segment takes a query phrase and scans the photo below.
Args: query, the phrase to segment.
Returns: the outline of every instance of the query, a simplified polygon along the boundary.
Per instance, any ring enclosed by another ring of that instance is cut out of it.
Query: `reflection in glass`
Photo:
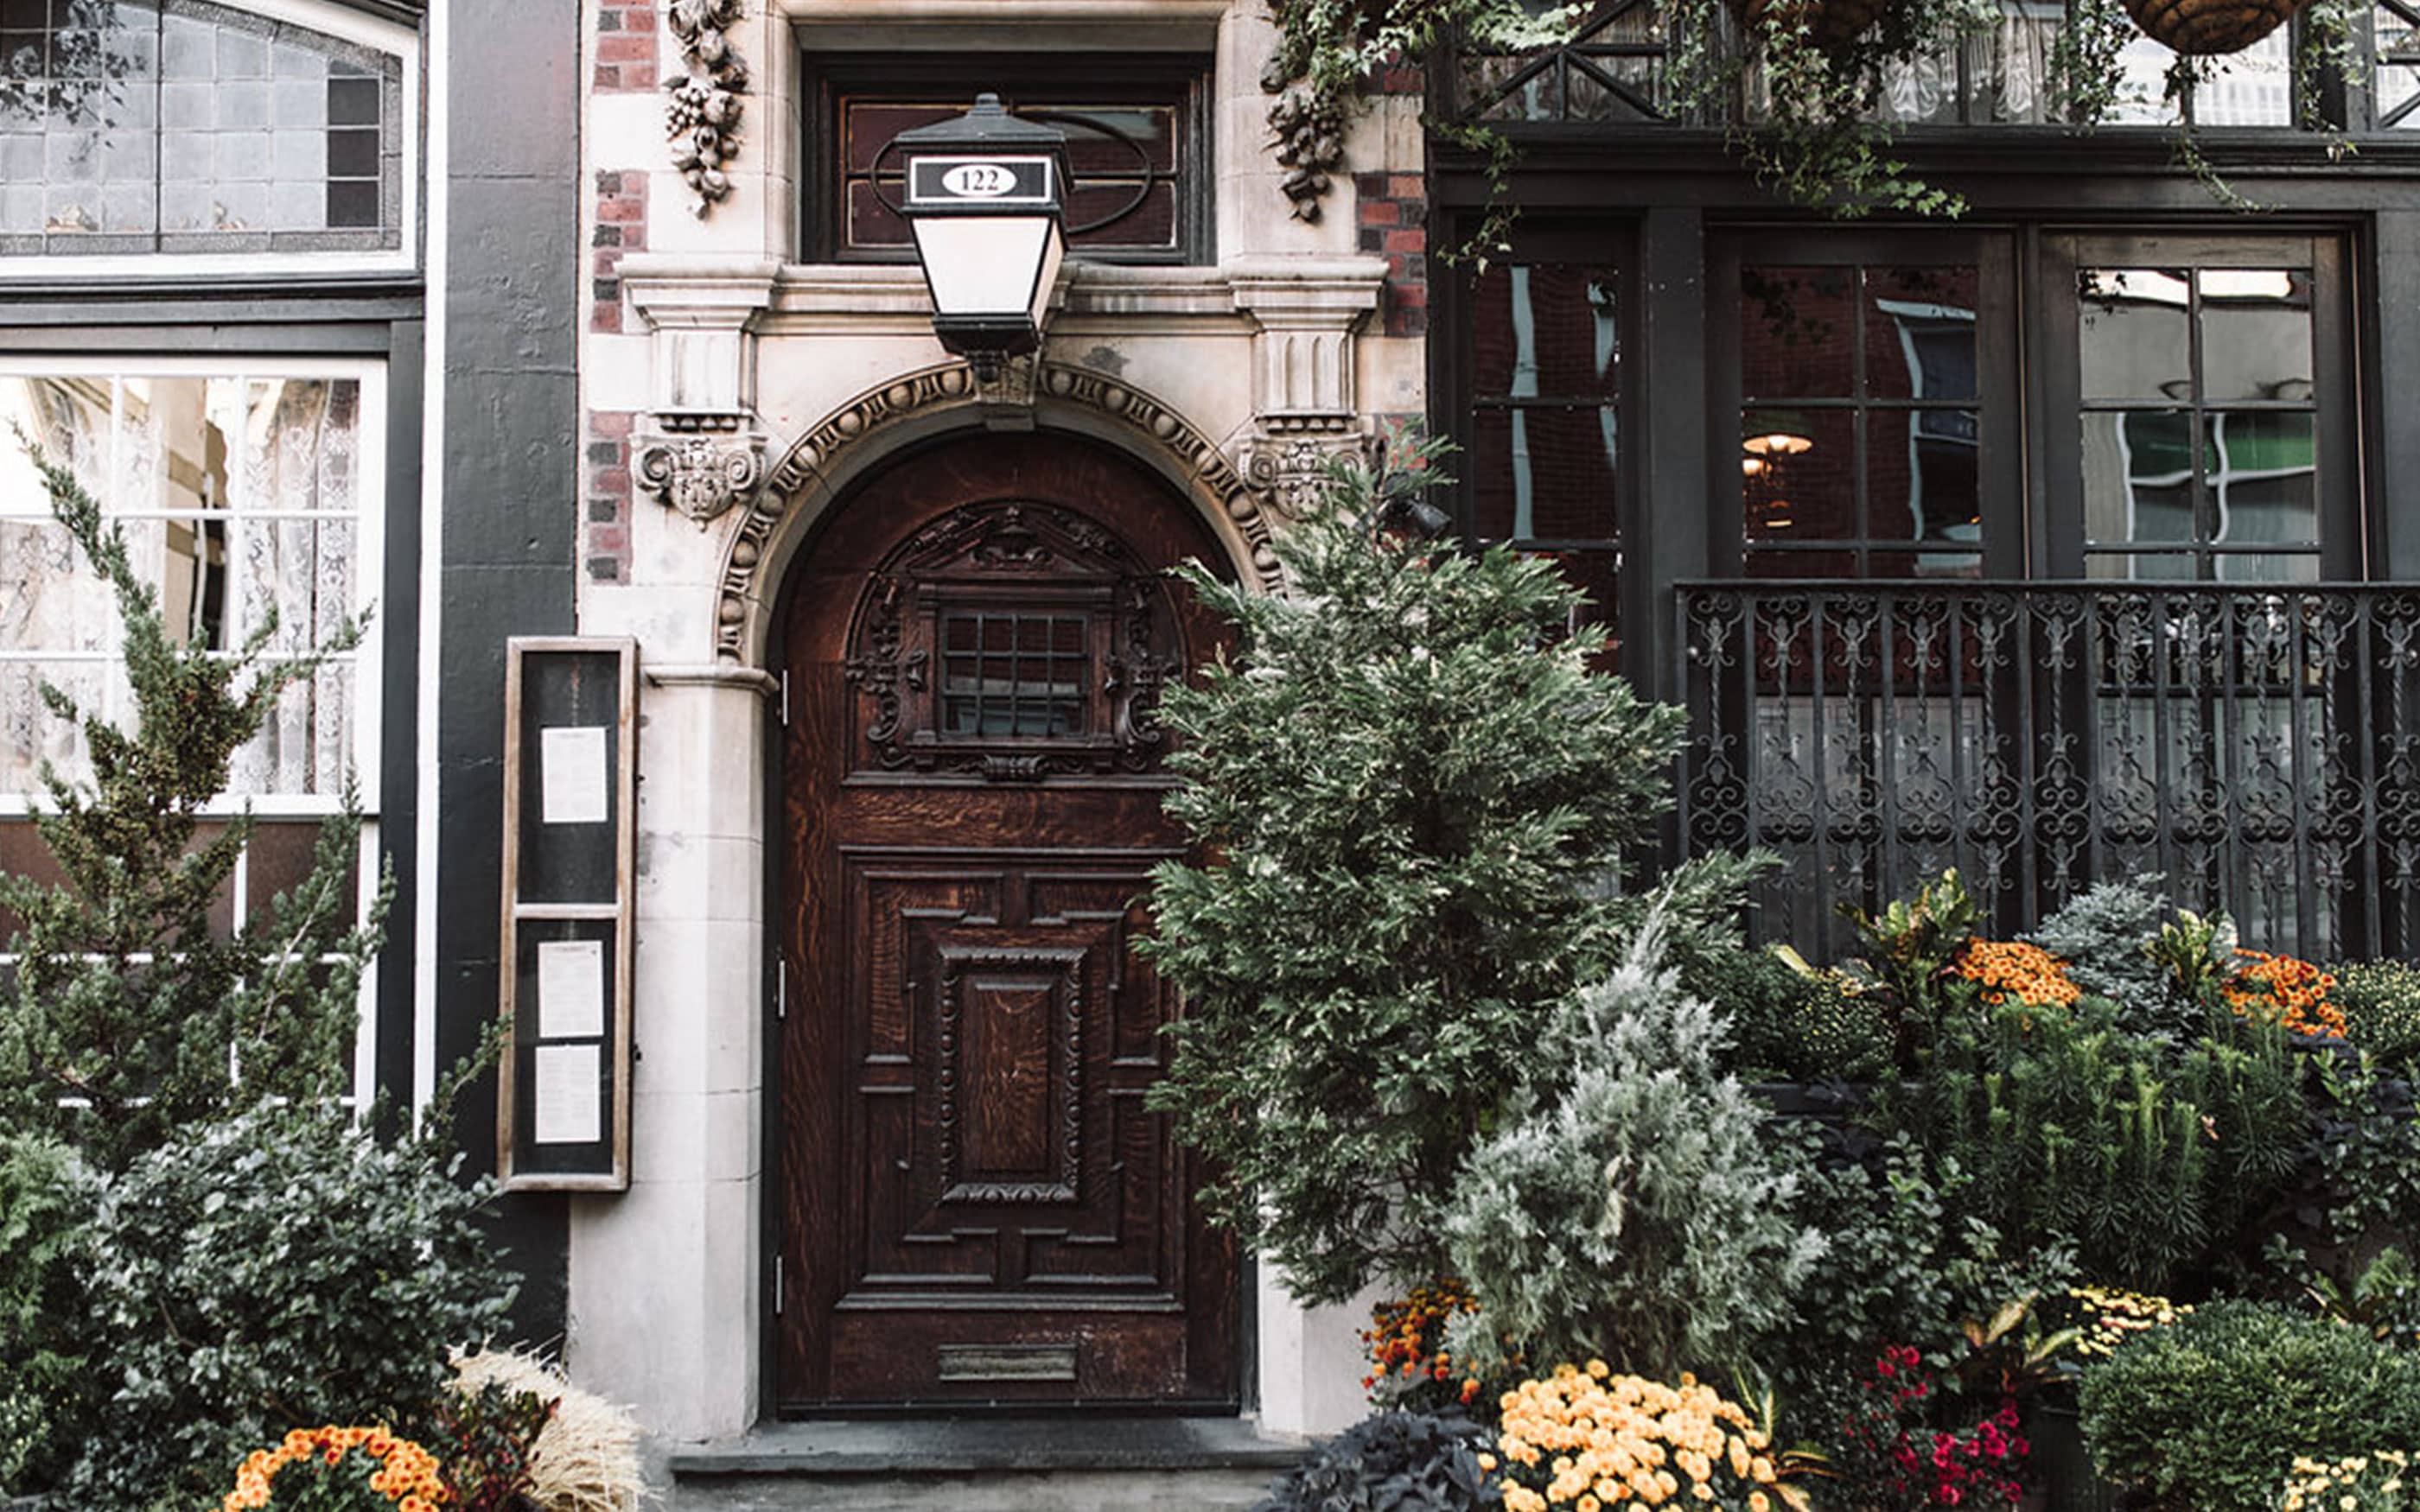
[[[1742,393],[1747,397],[1848,396],[1854,392],[1855,323],[1852,288],[1856,270],[1834,267],[1777,267],[1751,265],[1741,270]]]
[[[2201,270],[2202,396],[2206,401],[2248,400],[2308,401],[2314,397],[2309,273],[2299,270]]]
[[[2086,401],[2189,399],[2193,381],[2189,320],[2191,273],[2179,270],[2116,269],[2080,270],[2077,293],[2082,393]]]
[[[2081,432],[2087,540],[2100,543],[2190,543],[2197,539],[2194,501],[2195,446],[2194,415],[2188,410],[2163,409],[2085,413]]]
[[[1881,267],[1866,270],[1867,354],[1867,392],[1872,396],[1893,398],[1973,399],[1978,393],[1975,345],[1978,270],[1969,267]]]
[[[2319,556],[2314,552],[2268,552],[2221,553],[2215,557],[2217,579],[2228,582],[2318,582],[2320,577]]]
[[[1483,539],[1539,540],[1609,539],[1616,532],[1615,496],[1618,440],[1615,410],[1609,407],[1527,406],[1479,411],[1474,418],[1472,471],[1476,532]]]
[[[2225,411],[2209,416],[2211,442],[2205,449],[2206,485],[2215,509],[2211,541],[2224,545],[2282,543],[2309,544],[2318,541],[2315,417],[2309,412]]]
[[[1608,269],[1564,264],[1534,264],[1495,268],[1475,281],[1474,361],[1476,393],[1488,397],[1608,398],[1616,392],[1621,356],[1616,272]]]
[[[1869,536],[1874,540],[1936,543],[1948,549],[1922,554],[1915,563],[1916,576],[1978,575],[1981,526],[1975,422],[1973,411],[1923,409],[1870,412],[1868,417]]]

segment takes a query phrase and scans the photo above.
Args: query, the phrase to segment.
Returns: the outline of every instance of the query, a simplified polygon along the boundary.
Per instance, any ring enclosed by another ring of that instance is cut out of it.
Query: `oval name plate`
[[[1051,158],[1041,155],[989,157],[940,156],[909,158],[907,202],[910,206],[963,205],[968,206],[1045,206],[1056,203],[1057,194]]]

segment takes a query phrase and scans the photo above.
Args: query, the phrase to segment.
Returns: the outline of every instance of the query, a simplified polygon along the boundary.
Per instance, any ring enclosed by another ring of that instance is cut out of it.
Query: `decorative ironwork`
[[[1048,504],[1008,502],[967,506],[933,522],[902,545],[871,579],[857,619],[845,675],[872,703],[861,757],[869,769],[959,774],[990,782],[1035,782],[1061,776],[1153,771],[1167,739],[1156,717],[1160,691],[1180,671],[1173,617],[1163,585],[1113,535],[1075,511]]]
[[[1722,582],[1679,588],[1676,682],[1693,719],[1680,782],[1680,839],[1684,851],[1766,849],[1785,858],[1757,895],[1759,934],[1832,955],[1846,942],[1837,904],[1872,907],[1956,865],[2002,931],[2025,928],[2100,879],[2157,872],[2185,906],[2226,909],[2263,946],[2322,960],[2410,954],[2420,942],[2420,589],[2405,586]]]

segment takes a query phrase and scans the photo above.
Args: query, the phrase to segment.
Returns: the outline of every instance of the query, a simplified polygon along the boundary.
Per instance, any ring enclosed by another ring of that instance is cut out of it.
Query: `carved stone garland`
[[[930,413],[976,409],[981,401],[971,373],[964,363],[954,363],[911,373],[861,396],[828,418],[783,455],[739,524],[725,559],[718,598],[715,640],[717,659],[738,664],[748,656],[751,609],[769,589],[758,580],[769,545],[794,501],[840,471],[834,465],[845,454],[879,432]],[[1232,525],[1250,548],[1249,570],[1271,591],[1281,585],[1281,569],[1270,546],[1271,525],[1261,496],[1210,440],[1165,404],[1123,383],[1088,370],[1044,363],[1034,374],[1033,392],[1038,405],[1080,408],[1111,418],[1135,439],[1171,460],[1198,487],[1218,501]]]
[[[668,80],[668,133],[675,145],[674,161],[696,196],[692,212],[701,217],[733,192],[724,167],[737,155],[744,96],[749,86],[749,68],[724,33],[741,19],[744,0],[671,0],[666,21],[681,45],[687,73]]]

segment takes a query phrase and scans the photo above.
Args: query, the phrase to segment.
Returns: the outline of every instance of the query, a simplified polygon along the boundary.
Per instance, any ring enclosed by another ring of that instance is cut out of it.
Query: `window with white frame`
[[[417,34],[313,0],[257,0],[244,7],[208,0],[0,0],[0,270],[12,275],[39,266],[159,263],[185,272],[266,257],[292,265],[400,266],[411,262],[417,122]]]
[[[157,589],[172,638],[229,655],[272,622],[271,651],[298,652],[327,640],[347,616],[369,618],[364,641],[284,694],[260,734],[236,757],[228,792],[212,808],[222,823],[249,808],[256,828],[213,921],[225,929],[308,874],[321,822],[340,809],[349,778],[366,810],[355,895],[356,914],[375,893],[378,838],[379,625],[371,608],[380,575],[384,469],[384,369],[372,363],[287,360],[232,363],[159,362],[0,363],[0,436],[10,423],[74,469],[125,535],[133,564]],[[28,816],[39,800],[43,763],[73,780],[88,770],[81,733],[45,707],[39,690],[48,682],[86,710],[126,724],[132,717],[115,602],[51,513],[39,475],[13,444],[0,444],[0,871],[49,876],[51,864]],[[371,1073],[367,980],[363,1032],[356,1052],[356,1092],[366,1093]],[[0,950],[16,923],[0,913]]]

